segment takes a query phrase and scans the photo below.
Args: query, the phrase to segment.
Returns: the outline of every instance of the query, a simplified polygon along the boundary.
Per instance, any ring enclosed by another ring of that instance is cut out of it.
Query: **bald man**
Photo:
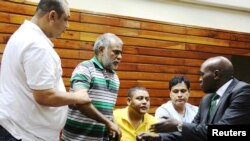
[[[238,81],[233,75],[234,73],[232,64],[227,58],[220,56],[207,59],[201,66],[200,71],[200,83],[202,89],[207,95],[202,98],[199,108],[198,112],[192,123],[179,122],[174,119],[168,119],[159,123],[157,123],[151,126],[151,130],[157,132],[165,134],[156,135],[152,135],[145,133],[140,134],[137,137],[139,141],[143,139],[149,141],[153,140],[154,141],[160,140],[163,141],[180,141],[184,140],[191,141],[203,141],[207,140],[207,125],[229,125],[250,124],[250,85],[244,82]],[[215,103],[215,108],[214,112],[211,112],[211,107],[212,103]],[[171,132],[173,133],[166,133]]]
[[[61,59],[55,50],[51,39],[59,37],[69,26],[70,10],[69,6],[66,0],[39,0],[35,14],[30,20],[26,20],[10,38],[7,43],[2,57],[0,79],[0,141],[58,141],[60,132],[65,124],[67,116],[68,105],[90,103],[90,99],[86,91],[82,90],[71,93],[67,92],[63,83],[62,74]]]

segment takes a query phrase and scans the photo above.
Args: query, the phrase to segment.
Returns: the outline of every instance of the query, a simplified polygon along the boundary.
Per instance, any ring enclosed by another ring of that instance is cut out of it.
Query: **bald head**
[[[218,57],[213,57],[206,60],[201,66],[200,71],[201,75],[200,79],[201,85],[202,90],[207,93],[211,93],[215,92],[223,85],[231,79],[233,78],[233,76],[234,72],[232,63],[226,58],[222,56],[216,56]]]
[[[217,70],[221,73],[219,73],[221,78],[222,77],[226,79],[231,79],[234,73],[233,66],[231,62],[226,58],[222,56],[216,56],[218,57],[213,57],[206,60],[202,65],[202,67],[203,65],[205,69],[206,68],[211,71],[215,71]]]
[[[45,15],[45,14],[51,12],[49,11],[55,10],[60,18],[61,16],[65,11],[64,7],[66,7],[63,5],[67,4],[66,5],[68,4],[67,0],[40,0],[40,2],[38,4],[36,11],[36,15],[41,17]]]

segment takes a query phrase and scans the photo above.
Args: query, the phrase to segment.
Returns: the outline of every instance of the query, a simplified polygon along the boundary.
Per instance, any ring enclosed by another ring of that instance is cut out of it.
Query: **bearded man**
[[[82,104],[78,104],[70,107],[66,124],[62,132],[62,140],[71,141],[75,140],[88,141],[100,141],[111,140],[108,138],[120,138],[121,133],[117,125],[113,122],[113,109],[115,105],[120,83],[117,75],[114,70],[117,69],[122,57],[122,49],[123,43],[121,39],[114,34],[110,33],[105,33],[97,38],[93,48],[95,55],[91,60],[84,61],[77,66],[74,71],[71,78],[71,88],[73,91],[86,90],[87,91],[92,103]]]

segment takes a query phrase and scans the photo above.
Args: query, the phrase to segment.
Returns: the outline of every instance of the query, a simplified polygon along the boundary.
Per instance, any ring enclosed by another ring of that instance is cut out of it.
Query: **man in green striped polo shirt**
[[[69,109],[67,121],[65,126],[62,132],[62,141],[105,141],[112,140],[112,138],[120,139],[121,133],[117,125],[113,121],[113,108],[115,104],[120,83],[117,74],[113,71],[117,69],[122,57],[122,49],[123,43],[121,39],[114,34],[110,33],[105,33],[97,38],[93,48],[95,55],[91,60],[84,61],[77,66],[74,71],[71,78],[71,89],[74,91],[83,90],[83,89],[87,91],[89,96],[91,99],[91,103],[79,105],[71,105]]]

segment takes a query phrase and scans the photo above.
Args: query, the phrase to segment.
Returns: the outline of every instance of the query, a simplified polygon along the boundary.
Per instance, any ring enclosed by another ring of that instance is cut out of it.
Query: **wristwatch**
[[[178,131],[181,132],[182,132],[183,123],[181,121],[177,126]]]

